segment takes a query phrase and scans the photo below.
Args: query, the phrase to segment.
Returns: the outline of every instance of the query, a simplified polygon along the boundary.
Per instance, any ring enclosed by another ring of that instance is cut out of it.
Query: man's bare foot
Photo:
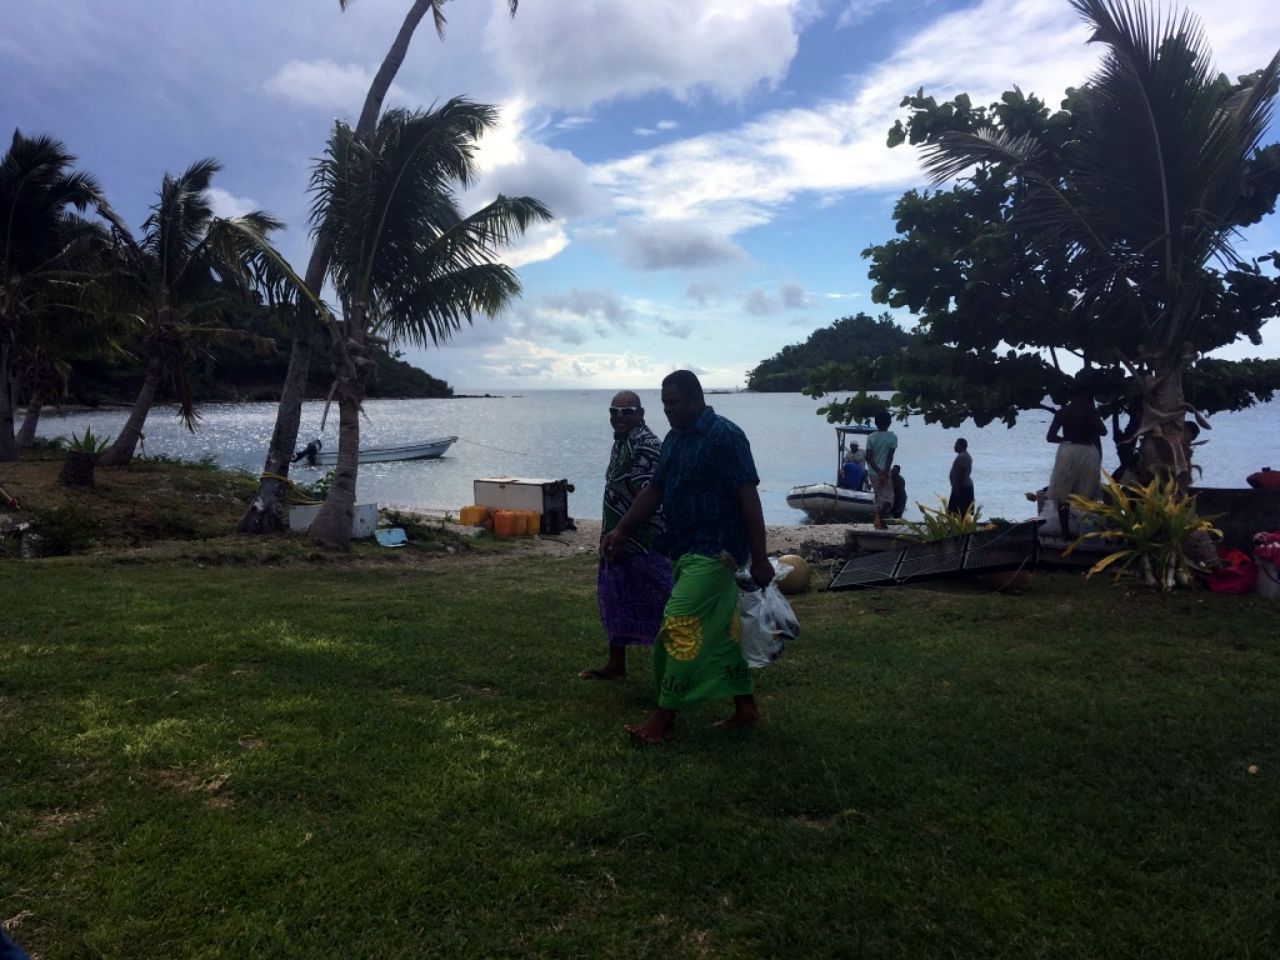
[[[642,723],[625,725],[624,729],[636,742],[648,745],[659,745],[673,740],[676,734],[675,721],[675,714],[671,711],[664,711],[660,709],[650,714]]]
[[[590,680],[608,681],[626,679],[626,671],[620,672],[606,668],[594,668],[581,671],[578,675],[579,679]]]
[[[719,729],[734,730],[757,729],[764,725],[764,719],[758,711],[736,711],[730,717],[714,722],[713,727]]]

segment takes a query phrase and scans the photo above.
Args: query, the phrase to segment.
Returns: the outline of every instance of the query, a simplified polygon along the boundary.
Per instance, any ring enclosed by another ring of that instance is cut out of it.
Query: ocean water
[[[570,498],[571,516],[598,518],[606,463],[612,438],[606,409],[614,391],[572,390],[447,400],[370,400],[362,427],[362,446],[389,445],[453,434],[461,439],[440,460],[361,465],[358,498],[383,505],[456,511],[472,501],[474,479],[497,476],[569,480],[577,488]],[[965,436],[973,457],[976,498],[986,517],[1024,518],[1032,513],[1023,493],[1047,485],[1056,449],[1044,440],[1051,415],[1036,410],[1024,414],[1012,430],[1000,424],[947,430],[916,419],[893,427],[899,438],[898,462],[907,481],[908,517],[917,516],[916,501],[933,507],[947,492],[954,439]],[[814,413],[819,403],[801,394],[710,394],[707,402],[746,431],[756,462],[766,523],[803,523],[805,515],[788,507],[784,497],[794,484],[833,480],[836,468],[834,429]],[[194,435],[181,426],[172,407],[153,408],[145,428],[145,453],[194,460],[210,456],[222,466],[258,472],[274,425],[275,405],[258,403],[206,406]],[[1280,401],[1236,413],[1216,415],[1197,454],[1204,486],[1244,487],[1246,476],[1266,465],[1280,470]],[[114,436],[125,421],[125,410],[42,416],[39,435],[64,436],[91,426],[96,435]],[[640,391],[650,427],[661,437],[668,430],[656,390]],[[305,405],[299,447],[318,434],[322,402]],[[337,445],[337,407],[332,408],[324,439],[327,450]],[[323,470],[293,466],[293,478],[315,480]],[[1104,441],[1104,467],[1114,468],[1116,461],[1109,439]]]

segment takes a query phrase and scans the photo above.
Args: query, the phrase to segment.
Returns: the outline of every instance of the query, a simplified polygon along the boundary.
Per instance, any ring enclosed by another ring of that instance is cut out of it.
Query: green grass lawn
[[[1162,598],[1076,577],[1039,575],[1023,596],[992,595],[963,585],[803,596],[795,604],[805,632],[784,660],[757,677],[768,728],[756,734],[708,730],[728,704],[708,704],[682,717],[680,741],[660,749],[635,748],[620,731],[651,705],[649,660],[637,652],[627,683],[582,683],[575,672],[602,659],[591,560],[516,560],[484,556],[408,565],[306,568],[60,560],[0,565],[0,912],[20,943],[43,958],[715,957],[1262,957],[1280,954],[1280,721],[1280,660],[1274,603],[1193,593]]]

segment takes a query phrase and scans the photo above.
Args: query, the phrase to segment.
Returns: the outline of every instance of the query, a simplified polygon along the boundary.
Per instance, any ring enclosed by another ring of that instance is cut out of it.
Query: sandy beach
[[[830,524],[809,525],[766,525],[767,549],[771,555],[794,553],[811,560],[821,560],[844,555],[852,536],[875,529],[870,524]],[[513,541],[520,548],[539,555],[570,556],[586,553],[595,554],[600,535],[601,521],[575,518],[575,529]],[[461,535],[477,535],[478,528],[464,527],[445,521],[446,527]],[[444,521],[445,514],[425,511],[404,511],[433,520]]]

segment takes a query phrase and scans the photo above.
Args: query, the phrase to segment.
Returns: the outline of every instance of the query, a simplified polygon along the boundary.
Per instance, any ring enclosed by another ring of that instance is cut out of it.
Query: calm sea
[[[359,499],[393,506],[456,510],[472,501],[472,480],[495,476],[569,480],[577,488],[570,498],[570,514],[588,519],[599,516],[603,473],[612,440],[606,409],[613,391],[537,391],[486,398],[437,400],[370,400],[362,430],[362,446],[392,445],[448,434],[461,438],[441,460],[362,465],[359,477]],[[1044,439],[1050,415],[1030,411],[1011,430],[999,424],[948,430],[916,420],[893,426],[899,437],[899,457],[912,505],[907,516],[918,515],[914,501],[935,505],[938,495],[946,495],[954,438],[966,436],[973,459],[976,496],[985,516],[1015,519],[1031,515],[1023,493],[1047,485],[1055,450]],[[767,523],[799,523],[804,515],[788,507],[784,498],[794,484],[831,480],[836,472],[834,429],[814,413],[818,403],[800,394],[738,394],[709,395],[711,405],[746,430],[761,478],[760,493]],[[274,424],[275,408],[271,403],[205,406],[196,433],[187,433],[168,406],[153,409],[145,429],[145,453],[194,460],[209,456],[225,467],[259,471]],[[1243,487],[1248,474],[1266,465],[1280,470],[1280,401],[1241,412],[1216,416],[1199,452],[1204,486]],[[124,410],[42,417],[39,434],[49,437],[79,432],[89,425],[95,434],[114,436],[126,419]],[[656,391],[641,391],[651,428],[661,437],[668,429]],[[323,405],[316,401],[305,406],[299,445],[317,434]],[[336,406],[323,438],[327,449],[337,446]],[[293,468],[295,479],[317,479],[321,470]],[[1110,441],[1105,443],[1104,467],[1116,465]]]

